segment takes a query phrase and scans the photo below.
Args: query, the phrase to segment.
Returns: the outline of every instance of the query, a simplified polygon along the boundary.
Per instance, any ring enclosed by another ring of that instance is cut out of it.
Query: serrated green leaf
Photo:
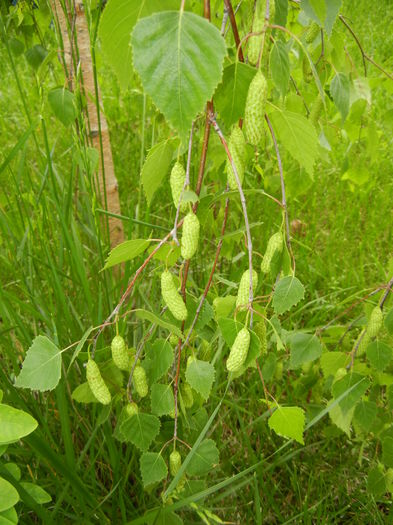
[[[336,106],[340,112],[342,116],[342,120],[344,121],[348,115],[350,104],[350,82],[348,76],[343,73],[338,72],[333,79],[330,85],[330,92],[334,102]]]
[[[339,406],[344,415],[356,405],[367,390],[370,384],[369,379],[356,372],[350,372],[341,379],[335,382],[332,387],[332,392],[335,399],[336,399],[350,388],[357,384],[357,386],[351,390],[346,397],[339,402]]]
[[[148,450],[152,442],[158,434],[160,429],[160,420],[155,416],[151,414],[142,413],[138,413],[124,421],[120,428],[120,432],[123,436],[125,440],[129,441],[141,450],[144,451]]]
[[[154,483],[160,482],[162,480],[167,476],[168,472],[167,466],[161,454],[157,453],[149,452],[145,452],[140,459],[140,466],[143,484],[145,488],[146,487]]]
[[[304,298],[304,287],[300,281],[295,276],[286,276],[279,281],[276,286],[273,293],[273,299],[272,303],[274,309],[277,314],[281,314],[288,310]]]
[[[350,361],[350,356],[342,352],[338,352],[332,351],[334,352],[326,352],[322,354],[320,361],[321,367],[323,374],[326,379],[330,375],[334,376],[334,375],[339,368],[344,368]]]
[[[151,388],[151,410],[154,415],[160,416],[167,415],[173,412],[175,407],[173,390],[171,385],[165,384],[153,384]]]
[[[388,332],[392,335],[393,333],[393,307],[386,315],[385,319],[384,320],[384,324]]]
[[[244,115],[246,100],[249,86],[255,74],[255,68],[240,62],[236,62],[224,68],[222,83],[218,87],[214,97],[215,107],[226,126],[229,127],[236,122]]]
[[[22,370],[15,382],[16,387],[42,391],[53,390],[59,382],[61,375],[61,352],[46,336],[37,336],[28,350],[24,360]]]
[[[157,339],[152,344],[147,346],[146,357],[144,361],[144,365],[150,384],[154,383],[157,381],[166,373],[173,362],[174,358],[174,351],[169,342],[163,339]]]
[[[63,87],[59,87],[51,90],[48,94],[48,100],[52,110],[57,119],[61,121],[64,126],[68,126],[74,122],[76,118],[77,114],[75,104],[75,98],[73,93]]]
[[[205,104],[212,96],[222,76],[223,62],[226,52],[225,42],[217,28],[205,19],[192,13],[181,11],[168,11],[155,14],[138,22],[134,28],[131,39],[133,51],[134,66],[141,78],[145,90],[173,128],[177,131],[184,141],[196,116],[203,109]]]
[[[296,333],[291,337],[290,342],[291,351],[290,358],[290,368],[294,369],[299,368],[302,364],[316,360],[322,355],[322,346],[318,338],[314,334]]]
[[[84,382],[77,386],[73,391],[71,396],[73,400],[74,400],[79,403],[98,403],[97,399],[91,391],[91,390],[87,382]]]
[[[361,401],[356,407],[354,413],[354,422],[366,433],[370,431],[373,425],[375,419],[377,415],[377,407],[376,403],[368,401]]]
[[[219,460],[219,452],[214,441],[211,439],[204,439],[200,444],[195,451],[186,469],[187,475],[192,476],[201,476],[206,474],[212,469],[214,465],[218,464]]]
[[[149,245],[151,241],[143,239],[134,239],[123,242],[112,249],[105,263],[104,269],[109,268],[126,261],[130,261],[145,251]]]
[[[1,445],[15,442],[31,433],[37,428],[38,424],[34,418],[27,413],[4,404],[0,404],[0,419],[1,423],[0,428],[0,443]]]
[[[311,177],[313,176],[313,169],[314,163],[318,155],[318,139],[315,128],[312,123],[300,114],[292,112],[275,110],[269,116],[272,122],[274,131],[278,137],[279,141],[287,150],[290,154],[300,165],[304,167]]]
[[[30,482],[21,482],[21,485],[26,492],[39,504],[49,503],[52,499],[51,495],[40,486]]]
[[[304,444],[303,434],[305,425],[305,417],[304,410],[298,407],[286,407],[278,406],[277,408],[270,417],[268,421],[269,428],[275,431],[280,436],[290,439],[295,439],[298,443]]]
[[[329,416],[332,422],[345,433],[349,438],[351,431],[351,422],[354,414],[355,406],[345,412],[344,413],[338,404],[329,409]],[[332,399],[328,404],[328,406],[334,402]]]
[[[387,489],[386,484],[386,480],[384,472],[382,468],[377,466],[370,469],[368,476],[367,483],[367,488],[368,492],[369,492],[375,496],[379,496],[384,493],[385,493]]]
[[[272,77],[275,84],[280,93],[284,97],[288,89],[288,85],[290,76],[290,66],[288,53],[287,48],[284,42],[280,40],[276,40],[272,48],[270,55],[270,64]]]
[[[200,360],[196,360],[188,362],[185,375],[187,381],[193,389],[197,391],[206,401],[210,394],[215,375],[215,371],[214,366],[210,363],[205,361]]]
[[[19,495],[15,488],[7,481],[0,477],[0,513],[14,506],[19,500]]]
[[[132,79],[132,52],[130,43],[132,30],[139,18],[146,17],[157,11],[162,11],[168,9],[178,9],[178,4],[177,0],[145,0],[130,2],[130,0],[109,0],[103,11],[100,21],[99,30],[99,34],[102,50],[106,60],[112,67],[117,76],[123,88],[126,88]]]
[[[170,165],[174,154],[175,142],[173,139],[168,139],[157,144],[150,149],[142,168],[141,179],[148,203],[150,205],[156,191],[160,186],[169,170]]]
[[[385,343],[377,340],[370,343],[367,347],[366,355],[372,367],[379,371],[383,371],[387,367],[391,361],[393,356],[393,352],[392,348]]]

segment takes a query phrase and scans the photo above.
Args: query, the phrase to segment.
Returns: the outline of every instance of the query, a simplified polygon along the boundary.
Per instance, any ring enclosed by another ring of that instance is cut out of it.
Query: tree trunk
[[[77,0],[75,2],[74,14],[71,9],[71,0],[65,0],[67,15],[63,10],[60,0],[51,0],[52,8],[55,17],[58,21],[59,28],[63,42],[67,78],[71,88],[75,67],[74,61],[76,54],[73,48],[76,38],[79,56],[79,62],[82,73],[84,90],[87,104],[88,126],[92,145],[100,152],[99,175],[99,190],[101,199],[104,206],[111,213],[120,214],[120,206],[118,184],[115,175],[108,128],[106,119],[102,112],[97,115],[96,98],[100,106],[101,100],[99,90],[96,95],[93,67],[90,49],[90,37],[86,18],[83,8],[83,3]],[[124,232],[121,220],[109,216],[109,231],[111,247],[115,246],[124,240]]]

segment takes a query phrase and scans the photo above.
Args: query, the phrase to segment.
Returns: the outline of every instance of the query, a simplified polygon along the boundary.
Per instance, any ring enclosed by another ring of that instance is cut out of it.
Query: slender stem
[[[288,249],[291,255],[293,267],[293,271],[295,271],[295,261],[291,244],[290,235],[289,217],[288,214],[286,198],[285,183],[283,173],[282,163],[277,141],[271,122],[267,115],[265,113],[265,118],[267,123],[274,143],[278,164],[279,168],[281,185],[282,199],[282,205],[285,219],[286,233],[286,241]]]
[[[382,310],[390,292],[391,292],[393,285],[393,276],[388,283],[386,289],[386,290],[380,302],[380,306],[381,310]]]
[[[247,245],[249,260],[250,285],[249,290],[249,298],[250,320],[250,328],[252,328],[253,322],[253,310],[252,306],[253,300],[253,277],[252,272],[253,268],[252,263],[252,241],[245,197],[235,163],[229,150],[228,145],[222,132],[213,114],[211,112],[210,119],[215,130],[216,131],[225,150],[233,171],[239,191],[245,224],[247,239]]]
[[[224,0],[225,8],[229,16],[236,46],[236,47],[238,51],[239,60],[244,63],[244,58],[242,49],[238,30],[234,11],[230,0]]]
[[[120,300],[114,309],[106,319],[100,329],[95,336],[93,342],[92,358],[94,358],[95,350],[98,338],[104,329],[114,316],[116,316],[125,302],[128,298],[139,276],[143,271],[154,256],[158,251],[173,235],[173,231],[171,231],[163,238],[160,241],[156,247],[148,256],[142,264],[136,271],[132,279],[129,283],[126,290],[123,294]],[[178,227],[181,227],[183,223],[183,219],[178,223]]]
[[[340,20],[345,26],[349,31],[354,39],[361,53],[362,57],[364,72],[365,77],[367,77],[367,72],[366,55],[360,42],[357,36],[351,27],[346,21],[344,17],[342,15],[338,15]]]

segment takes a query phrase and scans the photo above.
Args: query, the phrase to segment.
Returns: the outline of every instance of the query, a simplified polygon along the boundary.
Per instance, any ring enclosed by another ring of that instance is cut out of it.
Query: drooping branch
[[[265,113],[265,118],[269,128],[273,141],[276,153],[278,164],[280,176],[282,199],[282,204],[284,215],[285,224],[286,230],[286,243],[291,256],[293,266],[293,270],[295,270],[295,261],[293,253],[292,248],[290,237],[290,231],[288,211],[287,206],[285,184],[283,173],[282,163],[277,141],[271,122],[267,115]]]
[[[252,306],[253,302],[253,280],[252,269],[253,271],[252,255],[253,249],[247,210],[246,199],[241,184],[236,165],[235,165],[226,140],[212,112],[210,118],[212,124],[219,137],[224,148],[233,171],[239,192],[245,224],[247,240],[247,245],[249,261],[250,284],[249,291],[250,324],[251,329],[253,325],[253,310]]]

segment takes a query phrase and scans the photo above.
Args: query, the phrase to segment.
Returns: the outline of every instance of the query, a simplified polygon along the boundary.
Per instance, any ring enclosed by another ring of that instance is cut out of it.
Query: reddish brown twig
[[[224,3],[229,16],[236,46],[236,47],[238,51],[239,60],[244,63],[244,57],[242,49],[238,30],[235,16],[232,5],[230,0],[224,0]]]

